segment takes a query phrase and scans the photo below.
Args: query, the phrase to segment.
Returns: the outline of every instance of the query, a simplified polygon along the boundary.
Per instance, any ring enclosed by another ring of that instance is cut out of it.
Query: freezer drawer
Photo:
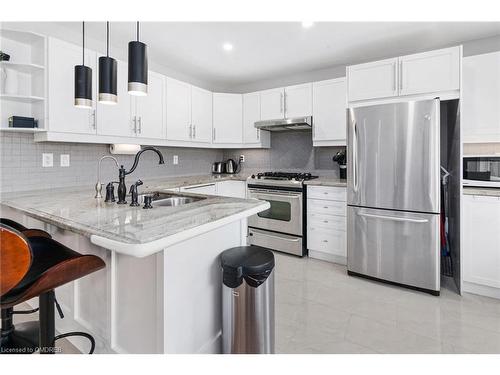
[[[427,214],[385,210],[361,208],[348,206],[347,213],[347,227],[348,271],[389,281],[438,292],[440,288],[440,258],[439,235],[439,214]]]

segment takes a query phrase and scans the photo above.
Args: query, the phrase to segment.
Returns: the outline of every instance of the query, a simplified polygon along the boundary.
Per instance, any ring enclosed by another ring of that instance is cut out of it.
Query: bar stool
[[[0,219],[0,304],[2,324],[0,347],[0,353],[33,353],[38,346],[42,354],[54,353],[55,331],[55,319],[54,310],[55,300],[54,289],[105,267],[105,263],[98,257],[93,255],[83,255],[74,251],[52,239],[48,233],[37,229],[28,229],[21,225],[8,219]],[[27,322],[14,326],[12,321],[13,307],[34,297],[39,297],[39,322]],[[57,336],[82,335],[91,339],[93,352],[93,339],[89,334],[78,332],[73,332]]]

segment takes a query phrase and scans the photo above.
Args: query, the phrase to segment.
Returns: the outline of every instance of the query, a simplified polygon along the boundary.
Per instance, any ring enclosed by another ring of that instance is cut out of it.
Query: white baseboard
[[[496,288],[464,281],[463,284],[462,288],[462,292],[466,292],[479,295],[493,298],[500,299],[500,288]]]
[[[327,261],[343,265],[347,265],[347,259],[345,256],[341,256],[313,250],[309,250],[309,257],[316,259]]]

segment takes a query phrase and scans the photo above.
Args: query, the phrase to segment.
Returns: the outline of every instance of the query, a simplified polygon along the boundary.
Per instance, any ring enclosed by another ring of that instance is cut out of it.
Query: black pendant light
[[[76,65],[75,69],[74,80],[75,91],[74,106],[81,108],[92,108],[92,69],[85,65],[85,24],[86,23],[82,22],[82,35],[83,43],[82,41],[83,58],[82,65]]]
[[[99,57],[99,103],[106,104],[117,104],[117,61],[113,58],[109,57],[109,22],[107,22],[107,45],[106,49],[107,53],[106,56]]]
[[[137,41],[130,41],[128,47],[128,93],[132,95],[143,96],[147,95],[148,87],[148,72],[147,45],[139,41],[139,22],[137,22]]]

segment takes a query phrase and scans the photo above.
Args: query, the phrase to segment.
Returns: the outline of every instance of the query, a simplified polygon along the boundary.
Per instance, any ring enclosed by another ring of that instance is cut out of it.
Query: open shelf
[[[0,62],[0,67],[6,67],[4,68],[14,69],[21,73],[30,74],[41,72],[43,72],[45,68],[43,65],[34,64],[30,63],[20,63],[8,61],[4,61]]]
[[[28,133],[42,132],[46,131],[45,129],[37,128],[18,128],[4,127],[0,127],[0,132],[9,132]]]
[[[32,103],[44,101],[46,99],[43,97],[27,95],[4,94],[0,94],[0,99],[25,103]]]

